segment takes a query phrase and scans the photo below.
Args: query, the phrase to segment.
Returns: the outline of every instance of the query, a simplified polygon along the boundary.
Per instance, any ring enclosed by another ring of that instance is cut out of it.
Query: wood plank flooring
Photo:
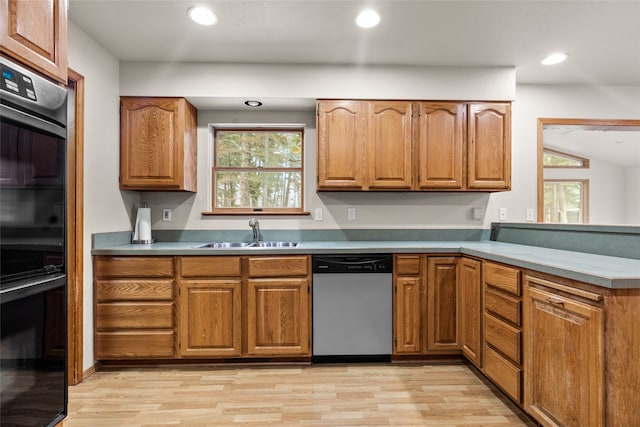
[[[514,405],[495,394],[493,386],[487,384],[466,365],[418,364],[358,364],[344,365],[325,364],[308,366],[230,367],[206,367],[111,368],[97,372],[80,384],[69,388],[69,413],[63,427],[121,426],[142,427],[174,425],[183,426],[275,425],[280,426],[409,426],[424,425],[444,427],[469,426],[530,426],[535,425],[512,409]]]

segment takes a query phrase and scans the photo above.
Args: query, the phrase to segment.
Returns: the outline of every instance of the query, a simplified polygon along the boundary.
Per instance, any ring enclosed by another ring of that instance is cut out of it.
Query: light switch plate
[[[354,207],[349,207],[351,208],[347,208],[347,219],[351,221],[355,221],[356,219],[356,208]]]
[[[499,220],[502,221],[506,221],[507,219],[507,208],[499,208]]]
[[[534,209],[530,208],[529,208],[527,209],[526,210],[526,220],[527,222],[531,222],[535,221],[534,213]]]
[[[171,217],[171,209],[166,208],[162,210],[162,221],[167,222],[171,222],[172,218]]]
[[[323,209],[321,208],[316,208],[315,211],[314,219],[317,221],[322,221],[323,219]]]

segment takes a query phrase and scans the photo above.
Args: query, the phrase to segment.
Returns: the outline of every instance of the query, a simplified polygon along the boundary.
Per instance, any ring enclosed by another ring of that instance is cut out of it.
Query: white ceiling
[[[197,62],[410,65],[429,66],[515,66],[517,83],[640,85],[640,0],[570,1],[566,0],[546,1],[511,0],[507,1],[349,0],[69,0],[69,16],[72,21],[121,61],[164,61]],[[219,23],[209,27],[198,26],[189,20],[186,11],[192,5],[208,5],[218,15]],[[366,7],[374,7],[382,17],[380,25],[367,31],[354,26],[355,15]],[[568,61],[553,68],[539,65],[543,57],[554,51],[566,51],[570,56]]]

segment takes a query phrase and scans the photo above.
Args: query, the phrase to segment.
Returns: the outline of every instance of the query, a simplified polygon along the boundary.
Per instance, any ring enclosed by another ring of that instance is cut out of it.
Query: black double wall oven
[[[0,344],[1,409],[0,422],[3,426],[47,426],[56,424],[65,417],[67,409],[66,314],[66,188],[67,90],[5,59],[0,57],[2,76],[0,83],[0,290],[1,339]]]

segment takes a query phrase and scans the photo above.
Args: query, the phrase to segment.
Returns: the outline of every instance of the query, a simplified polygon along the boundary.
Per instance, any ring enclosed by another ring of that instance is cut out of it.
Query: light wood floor
[[[80,384],[69,388],[69,415],[63,427],[120,426],[135,427],[169,425],[191,426],[240,425],[373,426],[389,425],[402,426],[425,425],[441,426],[529,426],[534,424],[520,418],[505,402],[466,365],[417,364],[325,365],[306,366],[234,367],[120,368],[96,372]]]

